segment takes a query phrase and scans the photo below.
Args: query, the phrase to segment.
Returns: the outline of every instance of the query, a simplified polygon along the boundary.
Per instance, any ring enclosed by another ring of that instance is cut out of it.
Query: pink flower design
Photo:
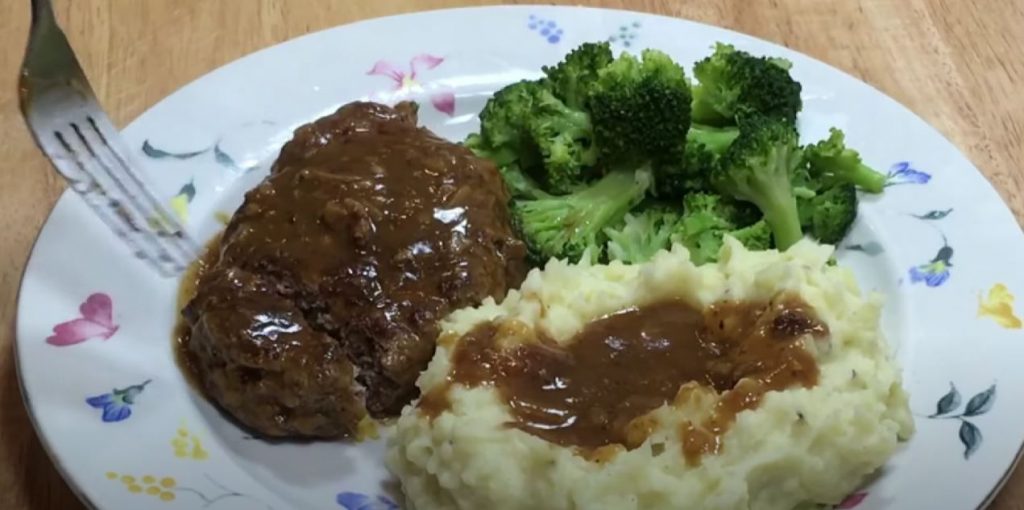
[[[441,57],[434,56],[427,54],[418,54],[409,61],[408,70],[404,70],[389,61],[383,60],[378,60],[366,74],[386,76],[395,83],[391,91],[393,97],[403,97],[413,93],[423,92],[423,88],[417,79],[419,73],[436,68],[445,60]],[[455,97],[453,92],[448,89],[430,94],[431,103],[435,109],[450,116],[454,115],[455,105]]]
[[[93,293],[78,307],[82,317],[61,323],[53,327],[53,334],[45,340],[49,344],[62,347],[80,343],[92,338],[108,339],[115,334],[119,327],[113,323],[112,314],[112,301],[109,295],[102,293]]]
[[[844,499],[840,504],[834,508],[838,510],[843,510],[850,509],[854,508],[861,504],[868,494],[867,492],[855,492]]]

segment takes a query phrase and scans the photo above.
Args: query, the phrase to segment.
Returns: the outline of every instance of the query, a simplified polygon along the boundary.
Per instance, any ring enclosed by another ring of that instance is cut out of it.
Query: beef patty
[[[182,311],[189,332],[182,345],[203,391],[231,415],[261,435],[281,437],[337,437],[353,434],[361,419],[394,416],[416,396],[415,380],[432,356],[438,331],[436,321],[455,308],[475,305],[487,297],[499,298],[522,281],[527,269],[524,244],[515,237],[507,210],[509,195],[494,165],[416,125],[416,105],[404,102],[394,107],[359,101],[295,130],[293,139],[285,145],[268,178],[250,192],[232,218],[196,285],[196,294]]]

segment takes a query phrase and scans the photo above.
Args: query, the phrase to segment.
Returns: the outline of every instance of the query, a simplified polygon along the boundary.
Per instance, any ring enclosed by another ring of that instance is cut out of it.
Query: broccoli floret
[[[749,250],[767,250],[773,248],[772,239],[772,232],[770,226],[763,218],[748,226],[727,233],[737,240]]]
[[[573,50],[557,65],[552,67],[546,66],[542,68],[557,96],[572,108],[584,109],[590,89],[597,79],[598,71],[612,62],[614,58],[608,42],[600,43],[584,43]]]
[[[618,223],[630,209],[642,200],[651,183],[649,167],[633,171],[619,170],[611,172],[592,184],[569,195],[543,197],[532,200],[518,200],[513,202],[512,211],[515,223],[530,251],[531,258],[538,266],[551,258],[565,259],[576,263],[588,249],[592,262],[600,261],[604,239],[604,229]]]
[[[647,261],[659,250],[668,248],[673,234],[677,227],[679,215],[666,207],[650,207],[636,214],[627,213],[622,223],[613,228],[603,229],[608,239],[607,248],[607,255],[610,260],[618,260],[628,264],[634,264]]]
[[[703,145],[698,143],[687,143],[681,160],[655,163],[654,169],[655,181],[655,195],[661,199],[677,199],[685,196],[689,193],[710,189],[708,178],[713,167],[717,161],[718,157]]]
[[[713,193],[693,193],[684,198],[684,213],[673,235],[673,241],[685,245],[689,251],[693,262],[698,265],[716,261],[725,235],[731,235],[749,248],[755,250],[769,249],[771,242],[771,232],[755,208],[752,209],[745,204]]]
[[[654,50],[646,50],[641,53],[642,61],[628,54],[623,54],[601,70],[591,92],[588,103],[594,127],[595,141],[601,152],[602,160],[614,166],[636,167],[651,162],[681,160],[690,123],[691,94],[685,71],[664,53]]]
[[[822,243],[836,245],[845,237],[856,218],[858,201],[856,190],[852,184],[838,183],[830,187],[818,191],[816,195],[810,198],[798,200],[799,212],[802,224],[807,230],[810,235]]]
[[[588,113],[567,106],[553,94],[543,82],[520,81],[501,89],[490,99],[480,115],[481,132],[467,137],[466,146],[480,156],[490,159],[503,168],[516,165],[520,173],[531,177],[540,183],[545,190],[552,193],[568,193],[585,182],[588,169],[596,162],[597,152],[593,147],[590,120]],[[508,183],[513,189],[519,183]]]
[[[466,145],[479,156],[492,160],[500,167],[517,161],[521,168],[528,168],[536,164],[539,159],[537,148],[532,143],[529,131],[530,120],[534,115],[533,111],[536,98],[546,89],[540,82],[523,80],[509,85],[497,91],[488,101],[479,115],[481,125],[479,135],[474,134],[467,138]]]
[[[711,213],[722,218],[734,227],[743,227],[751,225],[762,218],[762,214],[753,204],[736,200],[719,194],[704,192],[698,192],[687,195],[683,201],[684,210],[688,214],[702,211]]]
[[[688,131],[684,153],[681,162],[680,160],[657,164],[655,168],[655,188],[657,196],[662,199],[681,198],[689,193],[710,190],[709,177],[718,160],[732,142],[739,134],[738,128],[734,127],[719,128],[693,124]]]
[[[733,229],[733,225],[724,218],[709,210],[686,210],[672,237],[673,242],[681,244],[687,248],[690,254],[690,259],[694,264],[699,265],[716,260],[722,244],[722,239],[725,233]]]
[[[514,163],[498,168],[508,189],[512,199],[530,198],[528,199],[539,198],[549,196],[549,194],[542,190],[535,180],[521,170],[517,164]]]
[[[693,89],[692,117],[694,122],[712,125],[733,125],[738,115],[755,114],[778,117],[791,124],[795,124],[797,113],[802,109],[801,85],[790,76],[789,69],[791,64],[785,59],[758,57],[736,49],[730,45],[718,43],[713,54],[694,65],[694,75],[698,82]]]
[[[808,146],[805,150],[805,156],[809,164],[809,171],[812,179],[832,180],[852,184],[868,192],[875,193],[881,193],[885,187],[886,176],[876,171],[863,163],[858,152],[846,147],[844,132],[835,128],[830,128],[830,137],[815,144]]]
[[[592,143],[592,134],[590,116],[583,111],[570,108],[548,91],[539,91],[534,101],[534,111],[529,126],[530,137],[534,145],[539,149],[543,162],[543,169],[540,176],[547,190],[557,194],[570,192],[584,182],[589,169],[596,163],[597,152]]]
[[[794,127],[775,118],[755,117],[741,121],[740,135],[730,146],[719,165],[714,168],[711,178],[712,183],[721,193],[739,200],[752,202],[760,209],[772,230],[776,246],[784,251],[803,237],[791,177],[801,163],[802,156]]]
[[[724,153],[732,143],[739,135],[739,130],[736,126],[722,127],[713,127],[694,123],[690,127],[690,129],[687,134],[687,146],[696,145],[700,145],[715,155],[720,155]]]

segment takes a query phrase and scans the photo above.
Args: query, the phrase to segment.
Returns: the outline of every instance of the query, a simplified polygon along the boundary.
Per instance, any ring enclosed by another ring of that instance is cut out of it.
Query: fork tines
[[[49,158],[56,169],[115,234],[129,244],[136,256],[150,262],[164,275],[172,276],[186,269],[199,252],[198,246],[188,235],[178,220],[159,199],[138,172],[139,168],[116,129],[101,108],[64,34],[57,25],[48,1],[36,0],[33,4],[33,19],[28,46],[19,81],[19,96],[22,113],[37,144]]]

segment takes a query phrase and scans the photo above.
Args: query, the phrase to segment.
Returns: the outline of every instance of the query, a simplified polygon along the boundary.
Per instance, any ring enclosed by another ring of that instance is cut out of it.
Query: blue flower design
[[[380,495],[374,498],[364,494],[351,492],[342,492],[337,495],[336,500],[339,505],[347,510],[398,510],[398,505],[386,496]]]
[[[548,43],[554,44],[558,43],[564,33],[563,29],[559,27],[555,21],[542,19],[534,15],[530,15],[528,21],[527,26],[530,30],[538,32],[540,36],[547,40]]]
[[[911,283],[923,282],[929,287],[938,287],[947,281],[950,277],[951,259],[953,255],[953,250],[949,245],[944,245],[933,259],[929,263],[923,264],[910,268],[909,273]]]
[[[132,413],[132,405],[137,397],[152,380],[147,380],[142,383],[121,389],[114,389],[110,392],[95,396],[86,398],[85,400],[87,404],[94,408],[102,409],[102,421],[108,423],[122,421],[130,417]]]
[[[898,162],[891,167],[886,176],[886,186],[900,185],[905,184],[927,184],[933,177],[929,174],[915,169],[911,167],[909,162]]]
[[[630,24],[621,25],[618,30],[608,37],[608,42],[613,43],[619,43],[624,47],[629,48],[635,40],[640,26],[640,21],[635,21]]]

